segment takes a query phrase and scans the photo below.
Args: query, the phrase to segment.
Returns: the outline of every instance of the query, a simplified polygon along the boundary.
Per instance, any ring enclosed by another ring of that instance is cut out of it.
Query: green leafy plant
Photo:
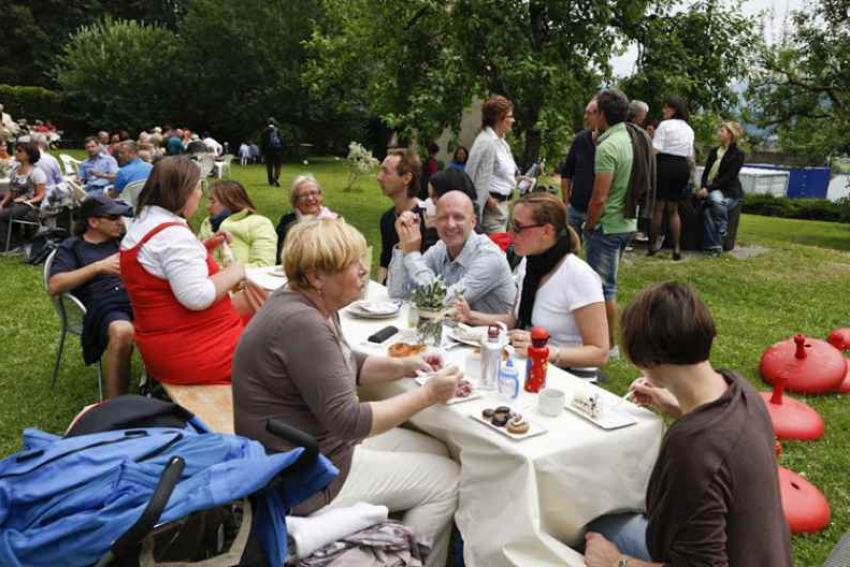
[[[422,310],[434,311],[438,311],[444,308],[447,293],[447,289],[444,280],[439,275],[429,284],[416,287],[411,294],[411,301],[415,307]]]
[[[349,145],[349,151],[347,158],[349,172],[347,185],[344,190],[347,192],[353,191],[355,185],[362,176],[370,174],[378,167],[379,163],[377,159],[373,157],[372,152],[364,148],[360,143],[352,141]]]

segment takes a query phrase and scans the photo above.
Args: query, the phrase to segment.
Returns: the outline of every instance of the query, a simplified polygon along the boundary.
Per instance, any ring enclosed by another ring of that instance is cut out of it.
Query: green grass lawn
[[[620,273],[621,304],[652,282],[674,278],[695,285],[711,308],[720,332],[711,358],[715,366],[738,369],[760,389],[767,389],[758,376],[758,364],[763,349],[775,342],[789,338],[795,331],[823,339],[833,328],[850,325],[850,225],[749,216],[741,219],[737,245],[765,247],[767,252],[750,258],[726,257],[716,260],[693,257],[674,264],[665,253],[659,258],[646,258],[641,251],[628,253]],[[41,284],[41,269],[24,265],[19,257],[0,258],[0,327],[3,338],[0,354],[0,456],[20,450],[20,432],[27,426],[60,433],[79,408],[96,400],[97,392],[94,369],[83,367],[78,341],[69,340],[55,391],[49,385],[59,331],[56,317]],[[832,505],[833,520],[827,529],[814,536],[793,538],[796,566],[821,566],[832,547],[850,527],[850,437],[850,398],[831,395],[806,399],[826,419],[826,437],[814,443],[784,442],[780,464],[802,474],[822,490]],[[325,188],[327,205],[361,230],[372,245],[379,246],[378,218],[390,203],[382,196],[373,176],[360,181],[354,192],[342,192],[348,175],[341,163],[331,158],[284,166],[281,182],[285,188],[268,188],[262,166],[233,167],[233,177],[245,184],[260,211],[276,222],[287,209],[286,186],[297,173],[312,171]],[[623,361],[615,361],[605,369],[612,378],[609,388],[621,394],[638,372]],[[206,211],[200,210],[193,222],[198,224]]]

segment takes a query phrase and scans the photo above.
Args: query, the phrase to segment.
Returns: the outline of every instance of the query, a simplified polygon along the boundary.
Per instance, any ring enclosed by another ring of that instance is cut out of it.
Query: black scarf
[[[532,313],[537,292],[542,278],[550,272],[570,253],[568,236],[563,236],[550,248],[541,254],[526,256],[526,269],[523,281],[522,294],[520,300],[519,315],[516,328],[526,329],[531,326]]]

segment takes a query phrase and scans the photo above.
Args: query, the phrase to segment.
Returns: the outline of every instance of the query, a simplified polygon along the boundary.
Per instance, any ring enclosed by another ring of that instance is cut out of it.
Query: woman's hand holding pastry
[[[426,382],[424,387],[428,395],[429,400],[431,404],[445,403],[456,395],[458,383],[463,375],[457,366],[450,366],[440,370],[436,373]]]

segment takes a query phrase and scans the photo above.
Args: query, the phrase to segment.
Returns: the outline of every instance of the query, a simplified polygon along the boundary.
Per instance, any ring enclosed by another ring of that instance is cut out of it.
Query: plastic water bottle
[[[513,364],[513,360],[509,359],[501,368],[499,376],[499,393],[506,401],[511,402],[517,398],[519,393],[519,379],[517,370]]]
[[[496,325],[490,325],[487,334],[487,342],[482,345],[481,354],[481,373],[479,389],[484,390],[496,390],[498,386],[499,373],[501,364],[501,359],[502,345],[499,339],[499,334],[500,328]]]

